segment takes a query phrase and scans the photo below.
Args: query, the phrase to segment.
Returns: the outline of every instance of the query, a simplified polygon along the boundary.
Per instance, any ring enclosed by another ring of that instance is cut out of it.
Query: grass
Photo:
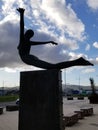
[[[6,96],[0,96],[0,102],[6,102],[15,101],[18,97],[19,99],[19,95],[10,95]]]

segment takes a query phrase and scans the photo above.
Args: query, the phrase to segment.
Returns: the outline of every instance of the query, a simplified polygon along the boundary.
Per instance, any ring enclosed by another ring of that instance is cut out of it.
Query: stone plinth
[[[57,70],[42,70],[40,71],[35,71],[21,72],[20,75],[20,96],[19,115],[19,130],[62,130],[62,115],[63,117],[62,108],[62,96],[61,89],[62,91],[61,84],[61,71]]]

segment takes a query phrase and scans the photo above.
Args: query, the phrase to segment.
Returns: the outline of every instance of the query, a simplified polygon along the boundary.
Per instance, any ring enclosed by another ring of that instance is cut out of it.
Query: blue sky
[[[0,86],[4,85],[5,86],[12,86],[19,85],[19,76],[20,71],[37,70],[40,69],[33,66],[29,66],[25,64],[20,60],[17,49],[18,44],[19,40],[19,15],[15,8],[21,7],[25,8],[25,30],[29,28],[33,29],[35,31],[35,35],[33,39],[39,41],[45,41],[52,40],[58,42],[58,46],[49,45],[39,46],[32,47],[31,53],[44,60],[53,63],[64,61],[73,60],[78,58],[82,56],[83,57],[88,60],[94,64],[94,66],[80,67],[75,67],[67,68],[66,70],[62,70],[62,78],[64,83],[66,78],[66,84],[74,84],[89,85],[89,79],[90,77],[94,78],[96,84],[98,87],[98,0],[47,0],[49,1],[43,0],[11,0],[9,1],[5,0],[1,0],[0,3],[0,59]]]

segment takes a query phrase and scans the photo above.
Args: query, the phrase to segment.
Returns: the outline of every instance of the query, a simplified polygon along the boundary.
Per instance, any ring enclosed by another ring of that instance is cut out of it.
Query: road
[[[15,101],[11,101],[13,102],[0,102],[0,107],[6,107],[8,105],[15,105]]]

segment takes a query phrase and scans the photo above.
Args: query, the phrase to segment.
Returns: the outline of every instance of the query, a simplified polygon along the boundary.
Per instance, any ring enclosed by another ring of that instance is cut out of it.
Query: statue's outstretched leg
[[[61,69],[68,68],[74,66],[89,66],[89,65],[93,66],[93,64],[81,57],[80,58],[75,60],[62,62],[55,64],[50,63],[43,61],[32,55],[27,55],[20,58],[24,61],[22,62],[24,62],[29,65],[30,65],[41,68],[46,69]]]
[[[63,62],[59,63],[55,65],[56,67],[62,69],[74,66],[90,66],[88,65],[93,66],[93,64],[81,57],[80,58],[75,60]]]

